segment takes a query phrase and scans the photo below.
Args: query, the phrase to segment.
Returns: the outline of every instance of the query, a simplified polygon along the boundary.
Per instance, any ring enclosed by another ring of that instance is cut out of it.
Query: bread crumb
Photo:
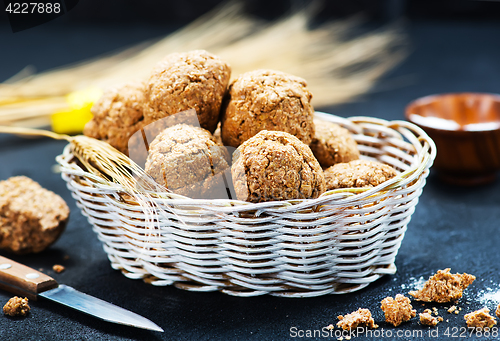
[[[460,311],[456,310],[453,312],[457,315],[460,313],[458,312]]]
[[[334,325],[332,324],[328,325],[326,328],[329,330],[333,330],[334,329]]]
[[[356,311],[351,313],[344,316],[341,315],[337,317],[340,321],[336,325],[344,330],[352,330],[357,328],[357,327],[378,328],[378,325],[375,324],[370,311],[367,309],[360,308]]]
[[[448,310],[447,309],[448,313],[454,313],[452,312],[456,311],[457,307],[455,305],[451,306]]]
[[[443,321],[443,317],[439,316],[437,318],[438,322],[442,322]]]
[[[387,297],[381,301],[381,308],[385,314],[386,322],[391,323],[396,327],[400,325],[403,322],[405,322],[416,316],[416,310],[413,310],[410,299],[401,294],[397,294],[394,300],[392,297]]]
[[[345,338],[346,340],[350,340],[351,338],[350,334],[349,336],[348,334]]]
[[[423,325],[432,326],[436,326],[440,321],[438,318],[434,317],[429,313],[424,312],[419,314],[420,318],[420,323]]]
[[[426,309],[425,308],[424,313],[431,314],[431,310],[430,309]]]
[[[10,298],[8,302],[4,305],[3,310],[4,314],[7,315],[14,317],[17,316],[26,316],[30,310],[30,308],[28,304],[28,298],[21,298],[16,296],[11,298]]]
[[[500,304],[499,304],[496,310],[496,314],[500,319]]]
[[[425,283],[423,288],[417,291],[410,291],[409,294],[419,301],[443,303],[450,302],[461,298],[463,292],[476,278],[475,276],[468,274],[450,274],[450,267],[444,270],[440,270],[434,275]]]
[[[64,271],[65,269],[65,267],[61,265],[58,264],[54,264],[52,268],[56,273],[60,273]]]
[[[490,310],[485,307],[481,309],[470,313],[465,315],[464,318],[469,328],[479,328],[483,329],[486,328],[490,328],[496,325],[496,319],[488,313]]]

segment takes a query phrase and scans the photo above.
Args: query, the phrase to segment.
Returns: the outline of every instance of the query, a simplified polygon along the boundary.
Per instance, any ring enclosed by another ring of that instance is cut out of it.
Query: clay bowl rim
[[[498,126],[491,126],[491,128],[484,127],[481,129],[468,130],[462,129],[462,125],[454,120],[449,120],[457,123],[458,127],[454,129],[444,128],[440,128],[433,125],[428,125],[423,122],[417,122],[410,116],[415,116],[426,117],[411,112],[414,107],[430,103],[433,101],[446,97],[470,95],[468,96],[487,97],[491,98],[500,103],[500,94],[483,92],[451,92],[447,93],[433,94],[420,97],[410,102],[405,109],[405,118],[412,123],[415,124],[423,129],[441,133],[442,134],[465,135],[480,134],[486,132],[491,132],[500,131],[500,116],[497,120],[487,121],[490,122],[497,122]],[[438,115],[433,117],[442,118]]]

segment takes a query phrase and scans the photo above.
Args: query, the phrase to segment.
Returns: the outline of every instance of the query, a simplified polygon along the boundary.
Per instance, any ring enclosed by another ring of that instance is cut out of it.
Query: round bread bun
[[[131,136],[145,125],[144,116],[144,105],[145,99],[144,95],[145,85],[141,82],[129,82],[116,87],[108,88],[92,107],[91,110],[93,117],[85,126],[83,132],[87,136],[102,140],[108,143],[124,154],[128,155],[128,142]]]
[[[194,198],[216,198],[225,194],[226,189],[223,178],[225,170],[229,172],[228,155],[226,149],[216,141],[209,131],[205,129],[184,124],[177,124],[162,131],[151,143],[144,171],[159,184],[178,194]]]
[[[253,202],[280,200],[316,198],[325,191],[325,182],[323,172],[318,162],[314,157],[309,147],[294,136],[285,132],[263,130],[243,143],[233,154],[233,164],[231,170],[235,192],[238,199]]]
[[[350,132],[346,129],[337,124],[319,119],[314,119],[315,127],[315,134],[310,146],[311,149],[317,159],[323,168],[327,168],[339,163],[344,163],[359,159],[360,155],[357,145]]]
[[[356,160],[346,163],[340,163],[328,168],[324,172],[327,190],[331,190],[339,188],[366,187],[375,187],[384,182],[396,176],[397,174],[396,170],[390,166],[379,162],[366,160]]]
[[[146,87],[146,110],[145,114],[147,122],[153,122],[168,116],[191,109],[196,110],[200,126],[213,134],[218,122],[222,101],[228,85],[231,73],[230,66],[218,57],[203,50],[195,50],[184,53],[174,53],[167,56],[154,67]]]
[[[282,131],[292,134],[307,145],[311,142],[314,134],[313,114],[314,110],[311,104],[312,94],[306,89],[306,80],[279,71],[269,70],[257,70],[240,75],[230,86],[228,94],[224,104],[221,121],[221,136],[225,145],[237,147],[242,143],[263,130]]]

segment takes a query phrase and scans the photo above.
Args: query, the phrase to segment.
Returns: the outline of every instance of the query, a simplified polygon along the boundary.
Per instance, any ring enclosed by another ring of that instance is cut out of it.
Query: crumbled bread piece
[[[452,306],[447,310],[449,312],[447,313],[452,313],[456,311],[457,307],[454,305]]]
[[[334,325],[332,324],[328,325],[326,328],[329,330],[333,330],[334,329]]]
[[[468,327],[473,328],[479,328],[483,329],[486,328],[490,328],[496,325],[496,319],[488,313],[490,310],[485,307],[481,309],[470,313],[465,315],[464,317],[466,321]]]
[[[437,318],[438,322],[442,322],[443,321],[443,317],[439,316]]]
[[[405,322],[416,316],[416,310],[413,310],[410,299],[401,294],[397,294],[394,300],[392,297],[387,297],[381,301],[381,308],[385,314],[386,322],[391,323],[395,326],[399,326],[403,322]]]
[[[496,314],[500,319],[500,304],[499,304],[496,310]]]
[[[355,329],[360,326],[363,327],[374,328],[378,328],[378,325],[375,324],[370,311],[367,309],[363,309],[361,308],[356,311],[351,313],[344,316],[338,316],[339,321],[337,324],[337,326],[345,330],[350,330]]]
[[[345,339],[347,340],[351,340],[351,336],[350,335],[346,335]]]
[[[58,264],[54,264],[52,268],[56,273],[60,273],[64,271],[65,269],[65,267],[61,265]]]
[[[459,311],[457,310],[456,309],[454,313],[457,315],[459,314]]]
[[[70,214],[68,206],[60,196],[42,187],[36,182],[26,176],[16,176],[0,182],[0,250],[18,254],[38,253],[44,250],[56,241],[64,230]]]
[[[4,305],[3,310],[4,314],[11,316],[26,316],[30,310],[30,308],[28,304],[28,298],[21,298],[17,296],[13,297]]]
[[[440,270],[434,275],[425,283],[423,288],[417,291],[410,291],[409,294],[419,301],[443,303],[454,301],[462,297],[463,290],[464,290],[474,281],[476,277],[472,275],[464,273],[465,274],[450,274],[450,267],[444,270]]]
[[[436,326],[440,321],[438,318],[434,317],[429,313],[425,313],[425,312],[419,314],[420,318],[420,323],[423,325],[432,326]],[[441,319],[442,321],[442,318]]]

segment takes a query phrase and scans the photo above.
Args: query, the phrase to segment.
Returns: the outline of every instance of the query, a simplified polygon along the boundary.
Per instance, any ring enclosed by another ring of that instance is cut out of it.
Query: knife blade
[[[151,321],[142,316],[108,302],[83,293],[63,284],[59,284],[54,279],[47,275],[2,256],[0,256],[0,287],[10,292],[16,293],[20,292],[29,296],[40,296],[93,316],[106,321],[150,330],[163,332],[163,329]]]

